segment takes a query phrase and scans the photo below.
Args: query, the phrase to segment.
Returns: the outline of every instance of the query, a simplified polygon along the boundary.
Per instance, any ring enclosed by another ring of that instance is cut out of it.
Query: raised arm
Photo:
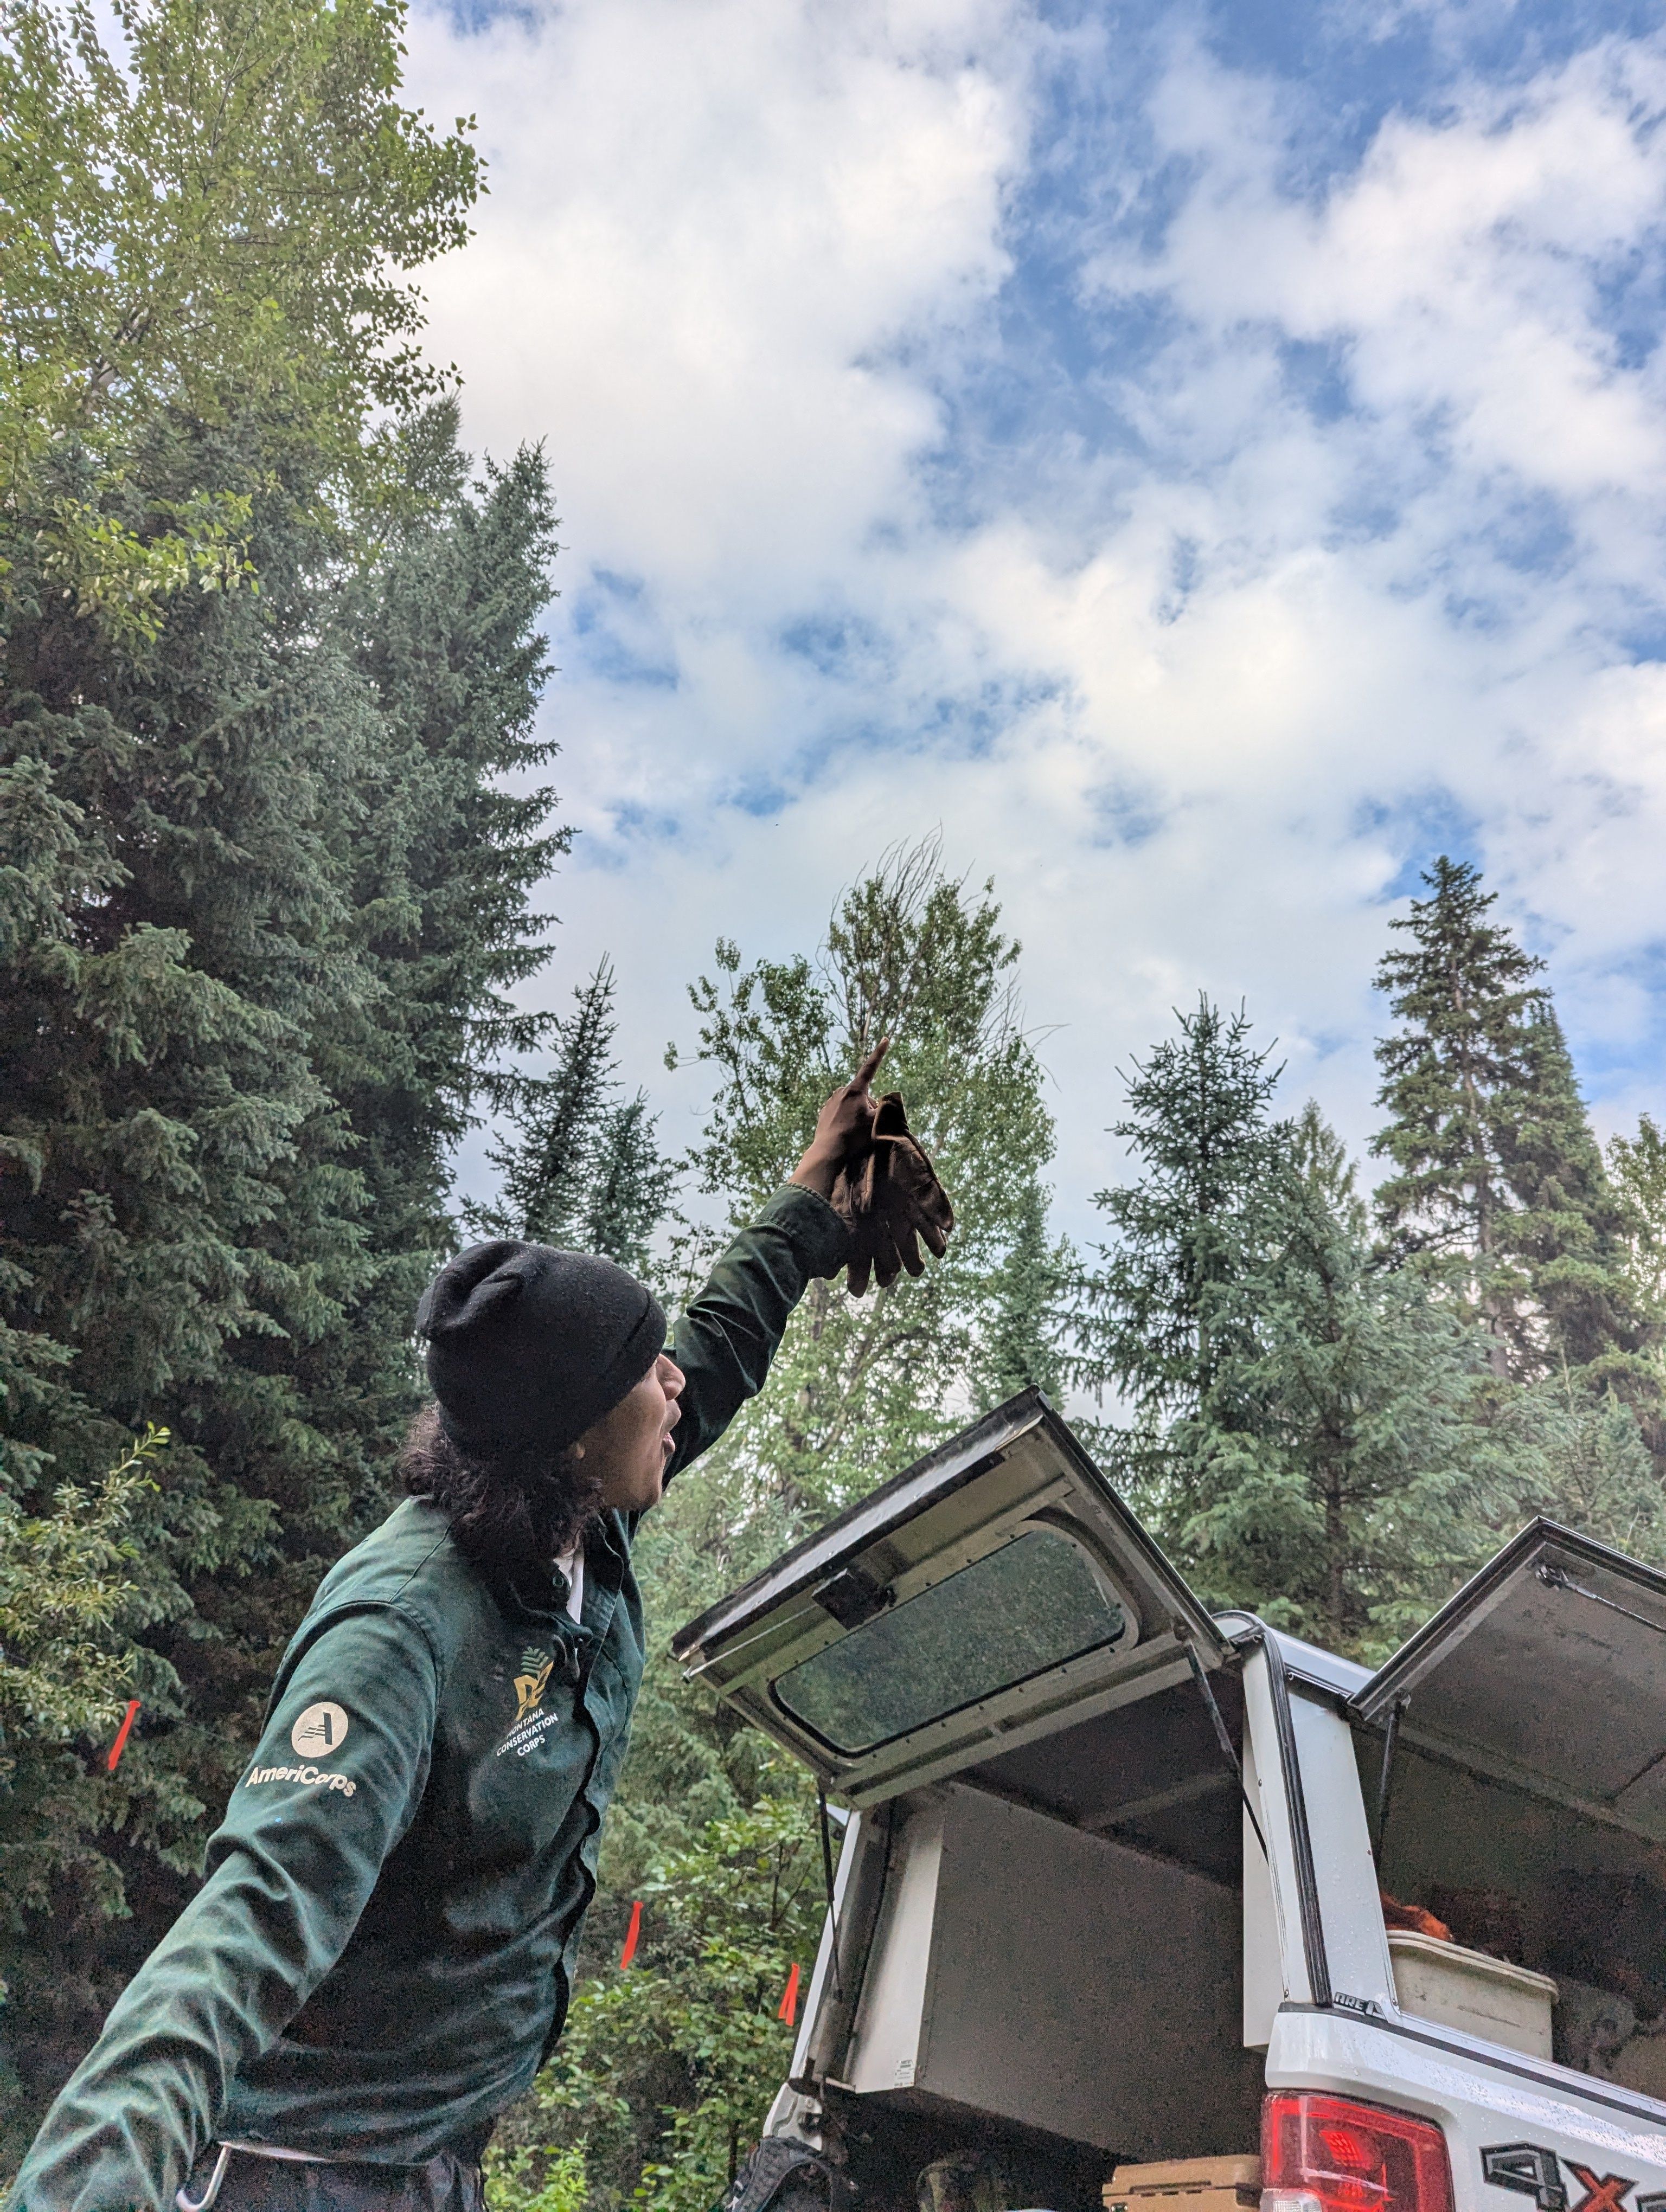
[[[812,1279],[836,1274],[848,1256],[848,1231],[829,1202],[840,1167],[866,1143],[875,1115],[871,1084],[889,1043],[885,1039],[866,1059],[854,1078],[830,1096],[821,1109],[813,1136],[788,1183],[767,1202],[755,1224],[735,1238],[673,1330],[669,1351],[687,1379],[667,1481],[717,1440],[746,1399],[760,1390],[792,1312]]]
[[[385,1859],[414,1818],[427,1777],[438,1696],[438,1667],[419,1628],[399,1613],[382,1607],[326,1622],[285,1658],[258,1749],[207,1849],[208,1880],[112,2008],[99,2039],[57,2099],[23,2165],[9,2202],[14,2212],[110,2212],[172,2203],[215,2128],[237,2069],[268,2050],[336,1961],[355,1928]]]

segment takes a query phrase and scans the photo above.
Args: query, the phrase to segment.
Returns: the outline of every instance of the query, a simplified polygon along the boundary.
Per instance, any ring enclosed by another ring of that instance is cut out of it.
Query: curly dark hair
[[[437,1403],[429,1403],[410,1425],[398,1462],[398,1472],[409,1493],[429,1500],[449,1518],[453,1539],[474,1565],[492,1574],[519,1580],[571,1547],[600,1510],[600,1483],[570,1447],[553,1457],[537,1450],[478,1457],[462,1452],[441,1427]]]

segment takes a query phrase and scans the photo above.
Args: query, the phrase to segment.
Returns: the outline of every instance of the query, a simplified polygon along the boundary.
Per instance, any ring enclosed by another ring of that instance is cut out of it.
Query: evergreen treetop
[[[509,1127],[488,1153],[503,1179],[496,1203],[471,1210],[471,1223],[489,1234],[517,1236],[601,1255],[644,1277],[654,1272],[650,1244],[670,1207],[676,1170],[660,1153],[655,1118],[642,1091],[624,1098],[617,1073],[616,976],[605,957],[587,982],[575,988],[575,1012],[551,1023],[557,1050],[553,1067],[542,1078],[515,1073],[504,1083]]]
[[[1497,1280],[1505,1215],[1511,1203],[1499,1150],[1499,1131],[1519,1119],[1531,1083],[1527,1037],[1529,1018],[1542,1004],[1541,965],[1489,917],[1498,894],[1483,891],[1474,866],[1441,856],[1423,878],[1432,893],[1389,925],[1411,939],[1406,948],[1385,953],[1375,979],[1404,1028],[1376,1047],[1384,1080],[1378,1100],[1394,1117],[1372,1144],[1396,1169],[1377,1188],[1378,1219],[1402,1250],[1474,1258],[1483,1278],[1476,1294],[1493,1323],[1502,1327],[1505,1292]]]
[[[1608,1179],[1539,962],[1490,915],[1496,902],[1472,866],[1440,857],[1424,879],[1432,894],[1389,925],[1411,941],[1384,957],[1376,978],[1402,1026],[1376,1049],[1385,1078],[1378,1099],[1393,1116],[1372,1146],[1395,1167],[1377,1192],[1377,1220],[1400,1256],[1443,1267],[1491,1335],[1493,1371],[1529,1381],[1560,1358],[1582,1366],[1604,1360],[1618,1374],[1645,1348],[1651,1332],[1626,1283],[1626,1206]]]
[[[1158,1044],[1125,1079],[1128,1112],[1114,1127],[1140,1171],[1135,1182],[1095,1194],[1116,1241],[1097,1249],[1103,1266],[1084,1276],[1076,1316],[1075,1377],[1097,1394],[1116,1392],[1141,1425],[1195,1410],[1207,1395],[1225,1346],[1217,1291],[1238,1277],[1256,1195],[1277,1170],[1282,1136],[1270,1118],[1270,1101],[1281,1071],[1250,1043],[1250,1024],[1243,1011],[1226,1014],[1202,994],[1194,1012],[1177,1015],[1180,1035]]]

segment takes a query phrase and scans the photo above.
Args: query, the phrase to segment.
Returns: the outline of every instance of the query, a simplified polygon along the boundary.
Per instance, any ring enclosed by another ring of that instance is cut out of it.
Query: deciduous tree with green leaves
[[[599,1962],[576,2002],[566,2045],[538,2091],[539,2141],[582,2153],[594,2203],[636,2199],[670,2212],[705,2212],[753,2141],[791,2053],[791,2032],[773,2016],[792,1960],[808,1968],[821,1905],[821,1858],[804,1777],[696,1685],[682,1682],[665,1648],[669,1632],[850,1499],[876,1486],[985,1405],[1030,1381],[1054,1379],[1055,1285],[1073,1270],[1073,1256],[1047,1232],[1044,1176],[1053,1134],[1014,988],[1018,948],[1003,930],[993,890],[954,878],[934,841],[891,853],[842,897],[814,955],[746,965],[733,944],[719,944],[715,973],[693,987],[700,1030],[694,1056],[716,1079],[709,1123],[688,1165],[711,1210],[704,1231],[685,1231],[678,1256],[684,1279],[792,1172],[824,1099],[885,1033],[895,1040],[878,1085],[897,1087],[956,1205],[958,1225],[945,1261],[858,1301],[841,1280],[814,1285],[793,1320],[765,1391],[645,1522],[635,1554],[650,1624],[650,1656],[627,1764],[603,1845],[602,1882],[586,1942],[591,1961],[616,1954],[633,1898],[646,1899],[651,1934],[658,1895],[701,1893],[697,1933],[618,1976]],[[792,1853],[792,1945],[760,1932],[780,1926],[779,1853]],[[511,2168],[516,2189],[543,2185],[540,2165]],[[767,1844],[751,1863],[730,1843],[756,1835]],[[518,2115],[505,2141],[526,2146]]]
[[[840,900],[816,957],[745,967],[735,945],[719,943],[716,976],[702,979],[691,994],[701,1024],[696,1055],[718,1079],[711,1115],[690,1162],[698,1187],[737,1224],[788,1176],[824,1098],[884,1036],[894,1040],[875,1086],[903,1092],[913,1127],[955,1201],[957,1225],[945,1260],[859,1300],[842,1283],[815,1285],[788,1331],[766,1394],[737,1423],[719,1449],[719,1463],[782,1513],[774,1533],[829,1515],[872,1485],[877,1465],[899,1468],[964,1419],[969,1392],[987,1385],[997,1320],[1043,1343],[1043,1265],[1057,1259],[1039,1227],[1054,1139],[1037,1058],[1024,1030],[1014,983],[1019,945],[1004,933],[991,884],[976,890],[946,872],[937,839],[894,851]],[[1012,1260],[1028,1236],[1029,1273]]]
[[[769,2104],[789,2067],[795,2028],[780,2015],[793,1966],[806,1981],[819,1938],[824,1899],[813,1800],[797,1770],[769,1767],[769,1793],[750,1808],[708,1822],[641,1877],[641,1942],[629,1965],[599,1966],[576,1996],[559,2051],[532,2093],[502,2124],[488,2167],[495,2202],[517,2212],[579,2212],[586,2203],[639,2203],[657,2212],[709,2212],[757,2138]]]

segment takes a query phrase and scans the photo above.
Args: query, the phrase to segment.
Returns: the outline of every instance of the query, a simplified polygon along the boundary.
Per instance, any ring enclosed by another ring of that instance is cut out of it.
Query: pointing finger
[[[865,1091],[870,1087],[872,1079],[890,1047],[891,1040],[888,1036],[881,1039],[879,1043],[863,1061],[853,1080],[850,1087],[853,1091]]]

